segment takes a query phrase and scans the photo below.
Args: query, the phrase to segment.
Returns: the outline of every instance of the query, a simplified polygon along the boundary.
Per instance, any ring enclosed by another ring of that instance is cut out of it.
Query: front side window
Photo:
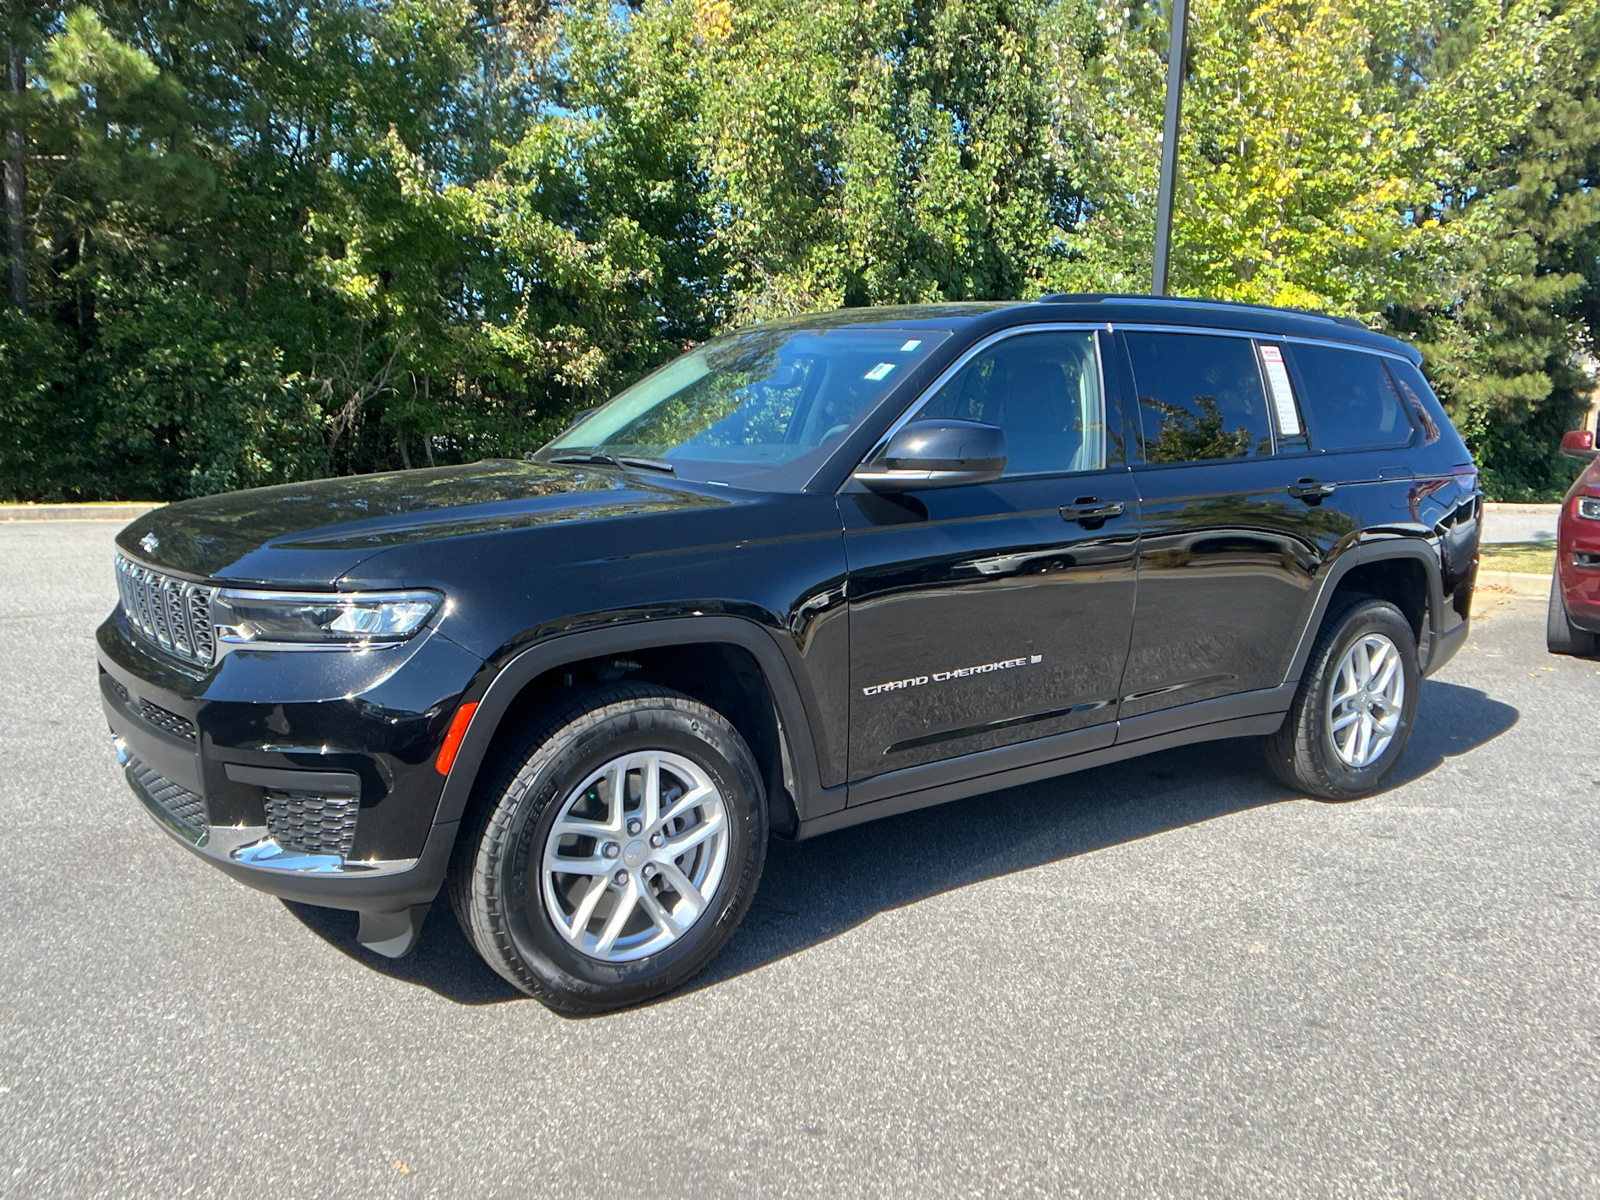
[[[685,478],[797,491],[852,429],[889,391],[950,334],[941,330],[786,326],[755,329],[721,337],[677,359],[638,382],[543,448],[540,461],[571,459],[585,455],[648,460]]]
[[[1005,431],[1007,446],[1006,476],[1100,470],[1105,465],[1104,408],[1093,332],[1083,331],[1045,331],[1005,337],[974,356],[916,412],[916,419],[953,418],[995,425]]]
[[[1148,463],[1177,463],[1271,455],[1273,447],[1266,399],[1252,343],[1246,338],[1200,334],[1128,332],[1124,336],[1134,373],[1145,443],[1145,456]]]
[[[1379,355],[1318,345],[1296,344],[1290,348],[1304,385],[1317,448],[1332,451],[1401,446],[1410,440],[1413,430],[1406,416],[1404,403]]]

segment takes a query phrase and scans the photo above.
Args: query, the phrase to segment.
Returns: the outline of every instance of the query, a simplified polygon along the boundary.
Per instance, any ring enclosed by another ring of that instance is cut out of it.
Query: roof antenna
[[[1170,30],[1166,101],[1153,263],[1152,296],[1166,295],[1177,156],[1187,24],[1187,0],[1173,0]]]

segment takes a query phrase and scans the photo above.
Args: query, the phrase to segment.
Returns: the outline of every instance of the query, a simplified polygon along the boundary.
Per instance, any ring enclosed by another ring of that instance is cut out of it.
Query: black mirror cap
[[[954,419],[931,419],[909,423],[895,433],[880,458],[858,469],[854,477],[873,491],[893,491],[947,487],[992,482],[1002,476],[1009,456],[1004,431],[994,425]]]

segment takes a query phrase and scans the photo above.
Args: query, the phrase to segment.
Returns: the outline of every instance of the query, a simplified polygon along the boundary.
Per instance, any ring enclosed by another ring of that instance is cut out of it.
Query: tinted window
[[[1398,362],[1391,360],[1388,364],[1391,375],[1397,383],[1406,401],[1410,406],[1417,424],[1422,430],[1425,443],[1432,444],[1441,438],[1441,429],[1432,412],[1440,409],[1438,401],[1417,368],[1408,362]],[[1428,401],[1433,405],[1431,411]]]
[[[1147,462],[1166,463],[1235,458],[1273,452],[1267,406],[1252,343],[1243,338],[1194,334],[1127,333],[1125,339],[1132,362],[1139,399]]]
[[[1316,447],[1329,451],[1401,445],[1408,441],[1412,432],[1402,401],[1379,355],[1319,346],[1295,345],[1291,349],[1307,394],[1305,399],[1313,421]]]
[[[975,356],[917,412],[917,418],[948,417],[982,422],[1000,427],[1006,432],[1008,456],[1005,475],[1095,470],[1104,466],[1103,404],[1092,332],[1043,332],[1005,338]]]

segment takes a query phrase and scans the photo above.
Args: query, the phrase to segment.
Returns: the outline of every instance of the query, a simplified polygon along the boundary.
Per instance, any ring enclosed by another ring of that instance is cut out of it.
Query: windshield
[[[826,457],[888,390],[949,335],[946,331],[919,329],[785,328],[752,330],[722,337],[678,358],[631,387],[547,445],[538,456],[543,461],[595,458],[650,460],[645,465],[701,481],[755,486],[775,490],[798,490]]]

